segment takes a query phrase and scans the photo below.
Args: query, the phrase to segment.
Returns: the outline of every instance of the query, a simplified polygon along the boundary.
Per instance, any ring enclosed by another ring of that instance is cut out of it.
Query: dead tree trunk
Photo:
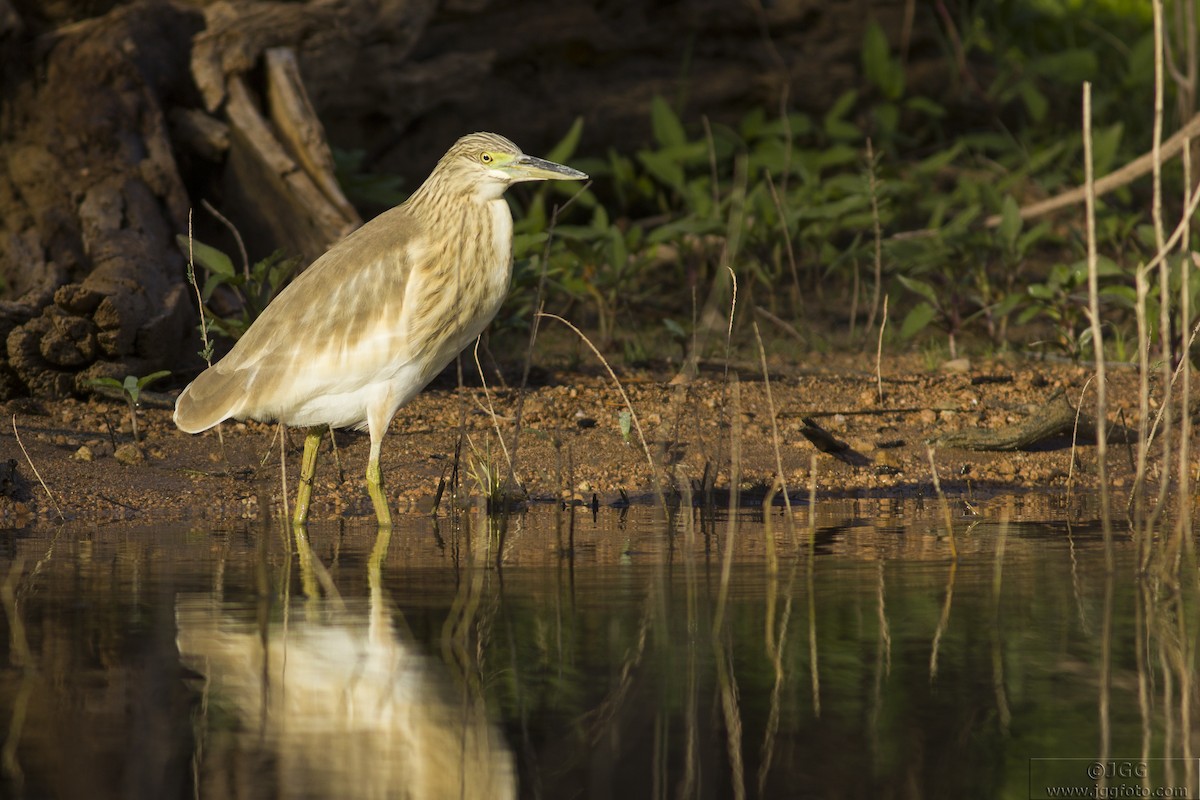
[[[238,44],[246,45],[245,32],[257,34],[247,46],[234,47],[196,11],[166,3],[145,3],[114,10],[102,18],[66,27],[37,43],[47,50],[17,75],[6,65],[4,93],[10,102],[0,123],[0,275],[14,300],[0,302],[0,399],[24,393],[52,397],[85,392],[93,377],[139,375],[161,368],[179,368],[198,347],[191,330],[199,318],[176,235],[187,230],[191,202],[180,173],[179,160],[220,179],[198,180],[200,197],[224,191],[231,216],[309,262],[361,222],[333,179],[332,159],[290,53],[281,49],[265,54],[265,104],[254,96],[242,74],[259,63],[263,48],[334,20],[346,7],[334,4],[256,6],[261,24],[240,26]],[[220,3],[207,11],[212,20],[229,9]],[[225,119],[212,117],[199,107],[205,101]],[[219,52],[213,42],[230,45]]]
[[[881,21],[901,51],[917,50],[932,14],[918,13],[914,34],[911,0],[793,0],[769,4],[692,0],[673,3],[517,0],[256,0],[193,2],[60,0],[49,5],[0,0],[0,400],[25,393],[55,397],[87,390],[89,379],[171,369],[185,377],[198,346],[194,298],[175,236],[187,231],[189,210],[207,198],[250,239],[310,261],[359,222],[332,178],[332,159],[313,107],[324,113],[341,141],[374,154],[374,166],[418,178],[456,136],[476,129],[498,129],[535,151],[556,142],[579,114],[586,116],[585,138],[596,153],[613,143],[627,150],[641,145],[649,128],[649,101],[660,94],[684,106],[688,117],[734,120],[754,106],[778,109],[780,97],[814,111],[857,82],[863,29],[871,18]],[[197,212],[196,224],[216,229],[213,219]]]
[[[189,86],[187,41],[202,25],[200,15],[167,5],[138,6],[80,24],[35,43],[48,51],[39,66],[14,75],[12,58],[5,66],[5,112],[0,122],[0,206],[0,268],[14,300],[0,304],[0,342],[6,342],[6,359],[0,359],[0,398],[26,391],[39,395],[61,396],[80,389],[83,381],[101,374],[136,374],[174,360],[192,316],[182,278],[184,264],[171,238],[186,225],[188,199],[177,171],[163,109],[165,99]]]

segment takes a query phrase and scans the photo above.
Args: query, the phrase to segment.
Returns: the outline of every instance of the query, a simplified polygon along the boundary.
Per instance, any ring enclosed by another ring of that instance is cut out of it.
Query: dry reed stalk
[[[280,445],[281,485],[284,513],[283,518],[285,521],[290,519],[291,515],[289,506],[285,449],[286,437],[286,427],[284,423],[280,422],[277,429],[279,433]]]
[[[1110,712],[1112,665],[1113,592],[1115,576],[1111,570],[1105,576],[1103,610],[1101,629],[1100,664],[1098,685],[1099,691],[1098,709],[1100,746],[1097,760],[1104,762],[1108,761],[1111,751],[1111,735]],[[1098,786],[1103,787],[1103,777]]]
[[[957,561],[958,555],[953,525],[953,515],[948,501],[942,489],[939,476],[937,471],[933,446],[926,445],[927,453],[931,469],[932,481],[935,491],[938,497],[943,516],[943,520],[950,543],[952,558]]]
[[[1161,147],[1164,83],[1164,36],[1161,0],[1153,0],[1155,68],[1154,107],[1154,139],[1152,147],[1152,172],[1153,176],[1152,209],[1156,246],[1163,255],[1158,268],[1159,275],[1161,374],[1164,393],[1158,416],[1162,419],[1162,461],[1160,471],[1159,494],[1147,525],[1152,531],[1165,509],[1171,480],[1172,443],[1171,439],[1173,416],[1171,412],[1171,367],[1170,259],[1166,257],[1165,239],[1162,218],[1162,160]]]
[[[636,412],[622,384],[609,363],[586,335],[578,328],[566,319],[556,315],[544,312],[538,312],[536,316],[555,320],[563,324],[573,331],[588,347],[598,359],[613,381],[620,394],[637,432],[650,468],[657,490],[661,491],[661,484],[659,480],[659,471],[653,458]]]
[[[16,423],[16,413],[12,417],[12,426],[15,439],[32,471],[49,498],[59,516],[60,520],[65,522],[65,517],[56,499],[43,479],[28,453],[20,438]]]
[[[776,462],[778,480],[782,488],[784,503],[787,511],[789,528],[792,523],[792,509],[782,462],[781,441],[769,375],[764,346],[756,320],[752,324],[759,352],[772,428],[772,440]]]
[[[1073,426],[1066,492],[1068,509],[1070,508],[1073,494],[1073,476],[1076,459],[1077,444],[1079,421],[1081,416],[1084,398],[1088,387],[1094,379],[1094,375],[1088,378],[1081,391],[1080,398],[1076,405],[1076,412]]]
[[[740,383],[735,374],[730,384],[731,403],[733,407],[730,422],[730,491],[727,529],[716,608],[712,630],[714,641],[719,641],[724,617],[732,566],[732,558],[737,532],[737,518],[740,498],[739,493],[741,458],[741,420]]]
[[[503,452],[511,479],[516,482],[515,474],[513,473],[514,465],[500,428],[499,421],[494,408],[486,378],[479,359],[479,349],[481,337],[477,337],[473,351],[473,357],[483,388],[487,405],[486,409]]]
[[[193,211],[189,206],[188,217],[188,257],[186,277],[193,287],[197,300],[197,306],[200,323],[203,347],[201,353],[208,367],[212,367],[212,346],[208,337],[208,332],[201,289],[195,274],[194,255],[193,220]],[[223,423],[219,423],[215,428],[221,453],[227,472],[232,472],[226,451],[223,436]],[[234,235],[241,247],[242,245],[240,234],[233,226]],[[243,246],[243,257],[245,255]]]
[[[811,686],[814,716],[820,718],[821,705],[820,700],[820,674],[816,622],[814,574],[815,569],[816,503],[817,469],[817,457],[814,453],[810,461],[809,511],[809,549],[806,567],[806,584],[808,623],[808,638],[810,661]]]
[[[940,649],[940,642],[948,624],[952,608],[958,561],[955,557],[951,562],[946,588],[945,598],[932,642],[929,668],[931,682],[936,678],[938,670],[938,660]]]
[[[544,295],[551,245],[554,238],[558,217],[577,200],[579,196],[591,186],[592,181],[588,180],[562,205],[555,204],[552,208],[550,219],[547,229],[547,238],[543,251],[541,268],[533,306],[537,310],[530,324],[530,336],[526,351],[514,414],[513,432],[511,445],[505,448],[506,454],[511,451],[510,468],[510,479],[515,481],[515,474],[524,404],[529,375],[531,370],[533,355],[539,330],[540,314],[544,306]]]
[[[1113,569],[1112,532],[1107,464],[1107,391],[1102,331],[1100,315],[1098,265],[1096,245],[1093,152],[1091,117],[1091,82],[1084,81],[1083,86],[1083,128],[1086,198],[1086,220],[1089,310],[1095,366],[1096,390],[1096,427],[1097,469],[1100,486],[1101,517],[1105,545],[1107,570]]]
[[[990,627],[991,650],[993,673],[992,680],[996,703],[1000,731],[1007,735],[1011,724],[1011,708],[1007,697],[1006,684],[1004,678],[1004,650],[1000,633],[1001,629],[1000,610],[1002,587],[1003,564],[1009,528],[1009,508],[1005,507],[1001,512],[997,533],[992,586],[992,601],[993,623]]]
[[[797,303],[803,295],[801,290],[797,264],[795,257],[790,228],[782,199],[777,191],[772,177],[769,171],[764,172],[768,188],[779,219],[780,228],[784,238],[785,250],[792,275]]]
[[[882,230],[879,212],[878,199],[878,183],[876,177],[876,161],[871,138],[867,137],[866,146],[868,165],[868,176],[874,239],[874,284],[871,310],[866,328],[868,330],[873,327],[879,308],[882,285]]]
[[[883,301],[882,318],[878,336],[875,368],[877,387],[880,405],[882,406],[884,402],[884,397],[881,374],[882,341],[888,318],[888,301],[889,297],[885,294]]]
[[[810,557],[814,554],[816,527],[816,498],[818,461],[817,456],[814,452],[811,457],[810,463],[809,484],[809,513],[808,517],[809,527],[809,553]]]
[[[1178,458],[1179,474],[1178,498],[1179,502],[1176,524],[1176,540],[1184,546],[1176,551],[1176,572],[1178,569],[1178,558],[1183,548],[1192,549],[1191,446],[1191,394],[1190,341],[1186,331],[1191,322],[1190,291],[1191,268],[1200,263],[1195,253],[1190,253],[1190,225],[1186,225],[1180,241],[1182,261],[1180,293],[1181,349],[1179,366],[1182,370],[1181,423]],[[1176,5],[1177,12],[1181,9],[1184,17],[1179,28],[1185,31],[1187,70],[1183,76],[1177,73],[1172,62],[1173,77],[1182,103],[1191,106],[1194,102],[1197,73],[1197,35],[1194,3],[1184,2]],[[1192,164],[1191,137],[1185,139],[1181,155],[1183,174],[1183,207],[1190,205]]]
[[[766,567],[767,575],[772,579],[777,575],[778,571],[777,553],[772,510],[773,502],[781,484],[778,475],[771,485],[763,500],[762,507],[766,548]],[[768,604],[768,618],[773,620],[773,602],[769,597]],[[772,629],[768,626],[768,637]],[[768,638],[768,652],[771,642]]]

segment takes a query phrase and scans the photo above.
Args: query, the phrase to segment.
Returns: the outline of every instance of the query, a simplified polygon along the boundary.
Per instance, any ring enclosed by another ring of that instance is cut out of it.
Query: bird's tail
[[[236,380],[233,375],[221,373],[210,367],[183,390],[176,402],[173,419],[179,429],[188,433],[200,433],[235,415],[243,395],[233,384]]]

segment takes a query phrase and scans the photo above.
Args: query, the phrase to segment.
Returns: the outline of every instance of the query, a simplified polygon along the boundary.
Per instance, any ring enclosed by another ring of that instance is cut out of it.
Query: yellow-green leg
[[[390,390],[385,389],[381,395],[368,406],[367,412],[370,441],[370,450],[366,474],[367,489],[372,501],[380,528],[390,528],[392,523],[387,500],[383,489],[381,470],[379,465],[382,442],[397,404],[393,402]]]
[[[387,500],[383,490],[378,451],[373,445],[366,473],[366,483],[377,517],[378,522],[381,527],[390,527],[392,523]]]
[[[325,426],[315,427],[309,428],[306,435],[296,501],[296,506],[293,518],[294,525],[303,525],[307,523],[318,452],[325,430]]]

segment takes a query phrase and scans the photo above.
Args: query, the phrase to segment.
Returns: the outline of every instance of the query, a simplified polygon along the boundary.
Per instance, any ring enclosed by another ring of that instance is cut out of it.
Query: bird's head
[[[470,192],[480,199],[489,200],[498,198],[511,185],[518,182],[544,180],[582,180],[589,177],[582,172],[563,165],[526,155],[513,142],[502,136],[491,133],[475,133],[460,138],[440,161],[434,173],[444,172],[447,179],[464,188],[470,187]]]

